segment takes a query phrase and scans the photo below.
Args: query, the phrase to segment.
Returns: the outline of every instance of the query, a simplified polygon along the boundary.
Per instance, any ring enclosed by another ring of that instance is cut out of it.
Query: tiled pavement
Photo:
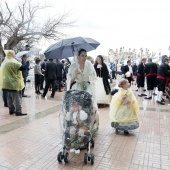
[[[10,116],[7,109],[3,107],[3,103],[1,101],[0,104],[0,170],[4,170],[8,169],[15,170],[55,170],[60,169],[64,170],[71,169],[76,170],[80,169],[87,170],[95,169],[100,170],[164,170],[170,170],[170,109],[168,105],[168,100],[166,106],[160,106],[155,102],[156,98],[151,101],[146,101],[138,97],[137,96],[141,109],[139,113],[140,123],[140,128],[127,136],[123,134],[116,134],[112,127],[111,129],[108,115],[109,109],[108,107],[99,109],[100,119],[100,127],[95,139],[95,146],[92,151],[95,156],[95,161],[94,165],[89,165],[91,164],[84,165],[83,160],[84,151],[78,156],[70,153],[70,161],[67,165],[57,163],[57,155],[62,147],[59,119],[59,109],[63,93],[57,93],[55,98],[46,100],[40,98],[36,98],[33,92],[33,88],[29,87],[26,93],[31,95],[31,98],[23,98],[23,110],[28,112],[28,116],[22,117]],[[20,129],[15,125],[19,123]],[[15,126],[14,130],[11,129],[12,126]]]

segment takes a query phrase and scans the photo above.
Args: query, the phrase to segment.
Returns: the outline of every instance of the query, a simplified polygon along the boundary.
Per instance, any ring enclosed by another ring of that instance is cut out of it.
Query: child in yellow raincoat
[[[119,82],[119,86],[120,88],[118,92],[112,97],[112,100],[110,106],[110,112],[111,126],[115,128],[117,134],[119,130],[125,131],[124,132],[125,134],[129,134],[128,130],[133,130],[139,127],[138,116],[138,106],[137,101],[132,91],[131,91],[129,82],[127,80],[123,80]]]

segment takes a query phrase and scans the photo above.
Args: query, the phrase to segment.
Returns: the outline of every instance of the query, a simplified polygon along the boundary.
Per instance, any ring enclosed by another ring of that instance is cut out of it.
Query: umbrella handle
[[[74,42],[72,42],[71,49],[72,47],[72,52],[74,57],[75,65],[76,63],[76,68],[78,68],[78,67],[75,54],[74,52],[75,52],[74,46]]]

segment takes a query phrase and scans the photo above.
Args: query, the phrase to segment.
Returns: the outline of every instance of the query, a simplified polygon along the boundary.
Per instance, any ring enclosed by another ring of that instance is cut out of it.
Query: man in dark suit
[[[129,59],[127,62],[127,66],[126,64],[122,69],[122,72],[124,76],[124,78],[128,80],[131,86],[131,83],[133,79],[133,72],[131,64],[131,62]]]
[[[61,92],[61,85],[62,79],[64,72],[64,66],[62,62],[60,62],[57,58],[56,62],[57,68],[57,80],[59,92]]]
[[[144,98],[147,99],[152,99],[152,97],[153,91],[156,85],[156,83],[157,79],[156,81],[157,73],[157,64],[152,62],[152,59],[150,58],[149,57],[148,62],[145,66],[144,71],[146,77],[147,87],[147,97]]]
[[[44,76],[46,81],[46,85],[44,90],[44,94],[43,92],[42,97],[45,97],[48,91],[50,84],[52,85],[52,93],[50,97],[53,98],[54,98],[55,92],[55,84],[57,72],[57,67],[55,63],[53,63],[53,59],[50,59],[48,63],[46,65],[45,74]]]
[[[157,78],[158,95],[157,99],[157,103],[162,104],[160,105],[165,105],[165,100],[163,98],[163,94],[165,91],[166,82],[167,78],[170,78],[170,68],[168,64],[169,62],[168,63],[168,58],[165,54],[162,58],[162,64],[158,67]]]
[[[142,62],[138,65],[137,74],[137,80],[138,94],[139,97],[146,96],[148,95],[144,94],[144,88],[145,76],[144,71],[146,60],[146,58],[144,58],[140,61]]]

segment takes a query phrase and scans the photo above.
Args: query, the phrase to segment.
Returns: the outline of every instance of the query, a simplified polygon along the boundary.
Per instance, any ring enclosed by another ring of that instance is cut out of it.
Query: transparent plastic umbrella
[[[30,53],[30,51],[22,51],[16,54],[16,58],[21,58],[22,56]]]

